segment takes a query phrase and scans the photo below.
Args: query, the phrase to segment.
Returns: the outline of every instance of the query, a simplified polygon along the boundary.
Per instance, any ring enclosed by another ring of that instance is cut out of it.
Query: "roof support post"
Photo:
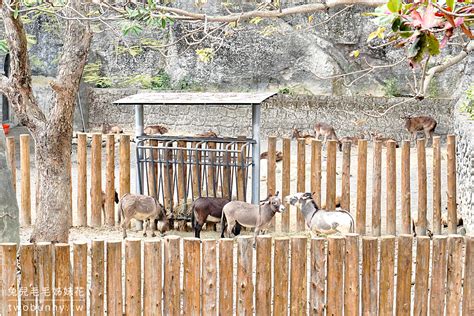
[[[252,148],[252,161],[253,165],[252,172],[252,204],[258,205],[260,200],[260,115],[260,104],[252,104],[252,138],[255,142]]]

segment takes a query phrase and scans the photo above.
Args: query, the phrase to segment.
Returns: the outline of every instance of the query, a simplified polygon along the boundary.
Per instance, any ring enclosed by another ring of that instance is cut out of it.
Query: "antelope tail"
[[[191,206],[191,220],[192,228],[195,229],[196,223],[194,211],[195,208],[194,201]]]

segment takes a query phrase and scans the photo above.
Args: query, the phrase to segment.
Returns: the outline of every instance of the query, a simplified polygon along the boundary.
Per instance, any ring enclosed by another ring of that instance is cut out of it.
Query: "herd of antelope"
[[[365,139],[365,135],[362,133],[352,136],[347,136],[340,138],[337,137],[335,130],[331,125],[321,122],[319,122],[314,125],[314,136],[308,133],[301,132],[301,131],[293,127],[292,134],[292,138],[304,138],[309,145],[312,139],[320,139],[321,135],[323,139],[324,144],[329,140],[336,140],[341,151],[342,149],[342,142],[349,141],[355,146],[360,139]],[[432,138],[434,132],[438,122],[433,118],[429,116],[404,116],[401,118],[405,120],[405,128],[410,134],[410,140],[412,141],[416,140],[418,132],[424,132],[424,135],[427,141]],[[369,132],[368,135],[372,141],[381,141],[384,145],[387,141],[392,140],[396,142],[396,147],[399,148],[398,143],[394,138],[386,137],[382,134],[375,132]]]
[[[277,194],[270,195],[258,205],[216,197],[200,197],[191,204],[191,222],[195,233],[195,237],[199,238],[202,227],[209,223],[221,223],[221,237],[227,237],[239,235],[242,227],[253,228],[255,236],[267,229],[276,213],[284,211],[283,201]],[[327,210],[324,205],[318,205],[313,198],[313,193],[299,192],[284,198],[287,203],[295,206],[303,214],[308,229],[315,234],[349,233],[354,231],[354,220],[351,214],[346,210],[341,209],[339,202],[334,210]],[[147,228],[157,227],[162,235],[170,229],[172,224],[170,214],[167,214],[166,209],[153,197],[141,195],[127,194],[120,199],[118,208],[124,238],[126,234],[126,229],[129,225],[131,219],[144,221],[143,232],[145,237]],[[336,140],[341,151],[343,142],[351,141],[353,145],[357,144],[358,140],[366,138],[363,134],[338,138],[334,128],[328,124],[320,122],[314,125],[314,135],[304,133],[293,127],[292,138],[305,138],[308,144],[314,139],[319,139],[322,135],[324,144],[329,140]],[[410,134],[412,141],[417,139],[417,132],[423,132],[426,139],[431,139],[437,124],[436,120],[428,116],[404,116],[405,128]],[[168,129],[160,125],[150,125],[145,128],[145,134],[150,135],[167,133]],[[393,139],[374,132],[368,134],[370,139],[385,142]],[[120,133],[124,131],[117,126],[103,126],[103,132]],[[211,131],[194,136],[208,138],[217,137],[216,133]],[[281,152],[276,153],[277,162],[283,158]],[[263,152],[260,158],[264,159],[268,158],[268,152]]]

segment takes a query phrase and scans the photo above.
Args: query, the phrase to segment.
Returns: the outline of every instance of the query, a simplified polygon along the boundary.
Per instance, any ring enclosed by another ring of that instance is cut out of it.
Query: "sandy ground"
[[[84,228],[72,228],[70,237],[71,241],[82,239],[99,238],[112,239],[121,238],[121,231],[116,228],[104,227],[100,229]],[[418,187],[417,178],[417,164],[416,149],[411,147],[411,204],[412,216],[416,218],[417,210]],[[369,142],[368,151],[367,182],[367,233],[371,232],[372,176],[372,147]],[[357,188],[357,148],[352,146],[351,157],[351,213],[355,215]],[[427,147],[426,154],[428,197],[428,221],[432,220],[432,149]],[[382,154],[382,234],[385,230],[386,224],[386,205],[385,198],[386,194],[385,147]],[[397,230],[400,231],[401,224],[400,185],[400,169],[401,149],[397,148]],[[290,193],[296,192],[297,149],[296,142],[292,142],[291,173]],[[446,148],[442,146],[442,202],[443,212],[445,212],[446,200],[446,186],[447,182],[446,169]],[[32,218],[35,219],[35,172],[33,140],[31,146],[31,180]],[[72,168],[73,182],[73,217],[75,213],[77,200],[77,175],[76,146],[73,146],[73,164]],[[18,135],[25,132],[25,129],[16,127],[11,129],[11,134],[17,138],[17,188],[21,188],[21,173],[20,169]],[[342,153],[337,151],[337,194],[340,195],[341,189],[342,165]],[[310,164],[311,146],[306,146],[306,189],[310,192]],[[262,160],[261,167],[261,196],[266,196],[266,176],[267,164],[266,160]],[[326,155],[323,150],[322,165],[322,199],[325,200],[326,184]],[[131,187],[133,192],[135,187],[136,177],[134,146],[132,142],[131,177]],[[276,172],[277,190],[281,191],[282,163],[278,162]],[[290,229],[294,232],[296,221],[296,209],[290,208]],[[115,183],[118,188],[118,143],[116,143],[116,153]],[[24,227],[21,233],[23,242],[27,239],[31,229]],[[209,238],[219,237],[216,232],[203,232],[203,237]],[[192,232],[172,231],[183,236],[192,236]],[[277,233],[280,229],[280,214],[276,214]],[[88,168],[88,194],[90,186],[90,168]],[[262,141],[262,151],[266,150],[267,146],[266,141]],[[103,150],[103,170],[105,170],[105,150]],[[281,150],[282,143],[278,141],[276,150]],[[129,236],[140,236],[140,234],[131,232]],[[20,201],[20,190],[17,190],[17,197]],[[90,148],[88,148],[88,161],[90,161]],[[105,189],[105,180],[103,175],[102,183]]]

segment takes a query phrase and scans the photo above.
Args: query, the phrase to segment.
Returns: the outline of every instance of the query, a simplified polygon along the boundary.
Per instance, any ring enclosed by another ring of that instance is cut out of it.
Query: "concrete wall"
[[[469,119],[467,115],[459,110],[459,108],[466,100],[463,98],[457,102],[454,114],[454,131],[457,136],[457,175],[458,191],[457,189],[458,211],[461,213],[467,233],[474,233],[474,120]]]
[[[410,101],[394,108],[382,117],[372,117],[363,113],[374,114],[386,110],[392,105],[407,100],[402,98],[352,97],[306,96],[295,96],[279,95],[269,100],[262,105],[262,126],[261,131],[263,136],[274,135],[280,136],[289,135],[293,127],[313,133],[312,128],[315,122],[321,121],[333,125],[339,136],[353,135],[361,132],[376,131],[401,140],[408,135],[404,129],[404,122],[400,117],[404,114],[420,114],[431,115],[439,122],[435,134],[444,135],[452,131],[452,107],[455,101],[443,99],[428,99],[420,102],[416,101]],[[251,135],[251,106],[235,106],[199,105],[193,106],[177,105],[145,106],[145,124],[161,124],[166,126],[174,133],[194,133],[206,131],[211,129],[223,136]],[[136,93],[139,90],[129,89],[90,89],[85,93],[87,103],[89,107],[89,123],[91,128],[98,128],[105,122],[119,125],[132,129],[134,122],[134,106],[114,106],[112,102],[122,97]]]

